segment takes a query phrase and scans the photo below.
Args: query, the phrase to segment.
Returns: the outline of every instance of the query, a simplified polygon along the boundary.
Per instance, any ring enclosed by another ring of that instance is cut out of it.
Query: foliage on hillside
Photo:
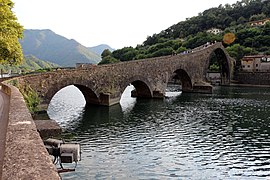
[[[23,60],[21,65],[12,66],[6,65],[0,65],[0,69],[2,69],[4,73],[7,73],[10,69],[12,72],[13,73],[19,73],[20,69],[22,72],[23,73],[27,73],[33,71],[41,70],[45,69],[49,69],[59,67],[59,65],[49,62],[38,59],[36,57],[32,56],[25,56]]]
[[[228,27],[246,23],[252,21],[267,18],[265,17],[270,17],[270,0],[244,0],[238,1],[235,4],[231,5],[228,4],[206,10],[197,16],[187,19],[172,26],[158,34],[154,34],[153,36],[149,36],[143,45],[151,45],[158,42],[156,41],[161,38],[169,39],[172,38],[174,39],[179,38],[185,38],[191,35],[195,35],[199,32],[203,32],[211,28],[218,28],[224,30]]]
[[[148,37],[143,43],[135,48],[131,47],[126,47],[113,51],[110,56],[121,61],[126,61],[146,58],[167,55],[174,53],[179,53],[194,48],[211,41],[222,41],[225,33],[231,32],[236,35],[236,39],[234,43],[229,45],[224,44],[232,57],[239,61],[244,55],[261,53],[270,54],[270,25],[269,23],[263,26],[252,27],[249,22],[257,20],[265,19],[270,17],[270,0],[241,0],[232,5],[228,4],[206,10],[197,16],[190,18],[178,23],[159,33]],[[223,31],[219,34],[213,34],[206,31],[212,28],[217,28]]]

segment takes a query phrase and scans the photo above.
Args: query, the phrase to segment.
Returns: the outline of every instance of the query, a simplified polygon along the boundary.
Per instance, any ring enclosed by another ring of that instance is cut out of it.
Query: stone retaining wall
[[[235,80],[239,82],[240,83],[245,84],[262,85],[270,85],[270,72],[240,72],[242,73],[237,73],[235,76]]]
[[[7,129],[5,150],[3,166],[2,173],[2,180],[10,179],[14,180],[19,179],[60,179],[60,177],[55,166],[52,162],[51,158],[47,152],[44,146],[43,142],[38,133],[34,122],[22,96],[18,89],[12,86],[6,85],[2,85],[0,90],[7,92],[10,96],[10,101],[9,120]]]

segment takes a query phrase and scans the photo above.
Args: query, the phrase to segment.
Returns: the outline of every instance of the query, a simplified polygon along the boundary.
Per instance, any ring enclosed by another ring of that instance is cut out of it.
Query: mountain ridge
[[[68,39],[63,36],[57,34],[49,29],[26,29],[24,32],[24,38],[20,42],[22,46],[23,52],[25,56],[32,55],[40,59],[43,59],[50,62],[66,67],[74,66],[78,63],[90,63],[97,64],[101,60],[100,56],[89,50],[89,49],[73,39]]]
[[[99,45],[91,47],[88,47],[89,50],[101,56],[102,52],[106,49],[110,50],[111,52],[115,50],[115,49],[106,44],[101,44]]]

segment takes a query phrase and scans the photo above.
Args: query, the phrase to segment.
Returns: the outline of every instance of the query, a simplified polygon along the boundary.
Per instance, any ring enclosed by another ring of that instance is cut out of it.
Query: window
[[[258,67],[258,64],[256,64],[256,67]]]
[[[246,66],[249,68],[250,68],[250,65]]]

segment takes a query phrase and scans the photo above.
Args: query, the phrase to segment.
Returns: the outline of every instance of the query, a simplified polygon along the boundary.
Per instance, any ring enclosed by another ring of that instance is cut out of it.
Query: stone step
[[[61,127],[59,125],[56,121],[52,120],[34,120],[35,124],[40,135],[42,139],[52,137],[57,137],[61,135],[62,131]]]

